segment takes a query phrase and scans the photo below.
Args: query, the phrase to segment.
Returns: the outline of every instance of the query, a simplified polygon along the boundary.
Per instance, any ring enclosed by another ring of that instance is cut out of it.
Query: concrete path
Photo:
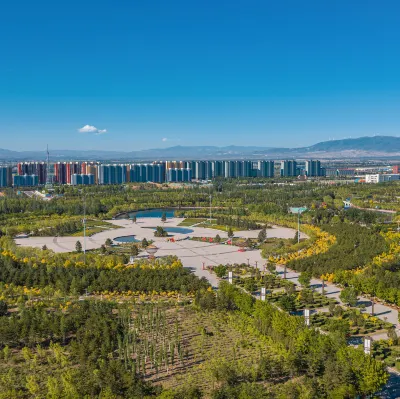
[[[120,228],[107,230],[86,238],[86,249],[97,249],[109,238],[113,240],[117,237],[134,235],[136,239],[141,240],[145,238],[155,240],[155,245],[159,248],[158,255],[175,255],[180,258],[184,266],[190,268],[200,277],[206,277],[214,287],[218,285],[218,280],[214,274],[210,274],[207,270],[203,270],[203,266],[233,263],[241,263],[246,262],[264,264],[265,260],[261,258],[259,251],[238,252],[238,247],[232,246],[187,240],[168,242],[166,238],[155,238],[151,227],[161,226],[166,227],[176,227],[183,220],[179,218],[170,218],[164,224],[157,218],[139,218],[136,223],[125,219],[109,221]],[[69,252],[74,251],[76,242],[80,241],[84,245],[83,237],[32,237],[15,239],[16,245],[42,248],[44,244],[55,252]],[[192,236],[212,238],[219,234],[221,238],[227,238],[227,233],[223,231],[193,226],[188,228],[194,231],[188,234],[175,234],[174,238],[178,240]],[[276,226],[267,230],[268,237],[291,238],[295,236],[295,230]],[[257,237],[260,230],[235,232],[236,237]]]
[[[374,310],[375,316],[396,326],[396,328],[399,328],[398,313],[396,309],[386,305],[380,304],[375,303]],[[324,292],[326,296],[330,298],[334,298],[339,304],[344,305],[340,299],[341,288],[333,284],[329,284],[325,283]],[[358,302],[360,304],[362,303],[366,305],[365,309],[365,313],[372,314],[372,305],[370,299],[360,296]],[[300,285],[298,281],[298,276],[301,274],[291,270],[287,270],[287,279],[288,279],[298,285]],[[322,281],[318,279],[312,279],[310,284],[314,287],[316,291],[322,293]],[[284,266],[277,266],[277,271],[283,276]],[[400,336],[400,329],[398,333]]]
[[[154,238],[154,231],[149,227],[176,227],[183,220],[179,218],[170,218],[164,224],[157,218],[138,218],[137,223],[124,219],[110,221],[120,228],[107,230],[86,238],[86,249],[92,249],[99,248],[109,238],[113,240],[117,237],[133,235],[139,240],[146,239],[155,241],[155,245],[159,248],[158,255],[175,255],[180,258],[184,266],[192,269],[197,276],[207,278],[213,286],[218,286],[218,280],[215,275],[203,270],[203,266],[223,264],[246,263],[262,269],[266,261],[261,256],[261,250],[251,250],[244,252],[238,252],[238,248],[233,246],[188,240],[173,242],[167,242],[167,238]],[[69,252],[75,250],[75,245],[78,240],[83,244],[83,237],[29,237],[15,240],[18,245],[25,246],[41,247],[45,245],[50,249],[56,252]],[[189,236],[212,237],[218,234],[223,238],[227,237],[226,232],[194,226],[189,228],[194,232],[187,234],[175,234],[174,237],[179,240]],[[375,309],[376,316],[397,326],[398,328],[398,311],[386,305],[376,304]],[[295,234],[294,229],[275,226],[267,231],[267,237],[293,238]],[[325,294],[341,303],[339,296],[341,289],[333,284],[327,284],[325,288]],[[248,238],[257,238],[259,230],[237,231],[234,236]],[[299,285],[298,280],[299,273],[288,270],[286,278]],[[371,313],[371,302],[366,297],[360,297],[358,301],[366,303],[366,312]],[[322,292],[322,281],[314,278],[311,282],[317,291]],[[277,265],[277,271],[283,275],[283,266]]]
[[[148,240],[152,239],[158,243],[166,241],[166,238],[154,238],[154,231],[150,228],[159,226],[166,227],[176,227],[184,219],[176,218],[169,219],[164,224],[157,218],[139,218],[135,224],[128,220],[124,219],[108,221],[119,227],[115,229],[109,229],[86,238],[86,249],[98,249],[109,237],[112,241],[117,237],[134,235],[136,239],[141,240],[145,238]],[[78,237],[67,236],[63,237],[39,237],[19,238],[14,241],[19,245],[24,246],[29,246],[41,248],[44,244],[50,249],[56,252],[69,252],[75,250],[75,245],[78,240],[83,244],[83,237]],[[193,226],[194,227],[182,227],[188,228],[194,231],[188,234],[175,234],[174,238],[181,239],[189,236],[214,237],[218,234],[223,238],[227,237],[226,233],[219,230]],[[267,230],[267,236],[279,238],[293,238],[295,234],[295,230],[276,226]],[[257,237],[260,230],[254,230],[250,231],[244,231],[236,232],[235,236],[247,238],[248,237]],[[303,234],[301,237],[308,237]]]

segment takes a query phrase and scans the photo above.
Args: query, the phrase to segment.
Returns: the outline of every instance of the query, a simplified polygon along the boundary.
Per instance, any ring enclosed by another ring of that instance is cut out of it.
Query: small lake
[[[122,236],[114,238],[113,241],[119,242],[122,243],[129,243],[140,242],[140,240],[136,239],[134,235],[129,235],[127,236]]]
[[[118,216],[117,219],[124,219],[128,218],[131,219],[134,215],[138,218],[161,218],[163,214],[164,213],[165,213],[167,218],[171,218],[175,216],[174,215],[175,210],[170,208],[171,209],[153,209],[140,211],[130,212],[129,213]]]
[[[189,229],[191,228],[177,227],[163,227],[164,230],[169,233],[176,234],[188,234],[193,232],[195,230]],[[154,230],[156,230],[156,227],[144,227],[146,228]]]
[[[390,372],[390,376],[388,382],[382,390],[376,394],[378,398],[387,399],[398,399],[400,396],[400,376],[396,374]]]

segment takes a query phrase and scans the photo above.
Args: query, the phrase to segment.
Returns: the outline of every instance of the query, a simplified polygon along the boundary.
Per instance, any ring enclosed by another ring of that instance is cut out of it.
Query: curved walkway
[[[158,218],[139,218],[137,223],[124,219],[110,221],[120,228],[107,230],[86,238],[86,246],[88,250],[98,248],[109,238],[113,240],[117,237],[133,235],[140,240],[144,238],[154,240],[159,250],[157,255],[175,255],[180,258],[184,266],[192,269],[197,276],[207,278],[213,286],[218,286],[218,280],[215,275],[203,270],[203,266],[233,263],[247,263],[256,267],[263,268],[265,261],[261,256],[261,250],[251,250],[244,252],[238,252],[238,248],[234,246],[188,240],[170,242],[165,238],[154,238],[153,231],[149,227],[164,225]],[[78,240],[83,244],[83,237],[73,237],[34,237],[15,239],[17,245],[26,246],[41,247],[45,245],[50,249],[56,252],[69,252],[75,250],[75,245]],[[398,326],[398,310],[383,304],[375,304],[375,315],[380,318]],[[228,237],[225,231],[192,226],[193,233],[187,234],[177,234],[173,237],[179,240],[191,236],[213,237],[217,234],[224,238]],[[293,238],[296,230],[276,226],[267,230],[267,237]],[[341,303],[339,296],[341,290],[337,285],[329,284],[325,286],[325,294]],[[260,230],[236,231],[234,236],[255,238]],[[182,220],[178,218],[171,218],[165,222],[164,227],[177,227]],[[292,271],[287,271],[287,278],[297,284],[299,273]],[[371,313],[372,309],[370,300],[365,297],[360,297],[359,301],[366,304],[366,312]],[[314,278],[311,282],[317,291],[322,292],[322,281]],[[283,266],[277,265],[277,271],[283,274]],[[307,237],[302,233],[302,237]]]
[[[238,252],[238,248],[234,246],[187,240],[168,242],[166,238],[155,238],[153,232],[149,227],[157,227],[164,224],[158,218],[138,218],[137,223],[124,219],[109,221],[120,228],[107,230],[86,238],[86,246],[87,250],[99,248],[108,239],[112,240],[117,237],[134,235],[139,241],[145,238],[154,240],[159,250],[157,255],[175,255],[180,258],[184,266],[190,268],[200,277],[206,277],[214,287],[219,284],[216,276],[203,269],[203,265],[212,265],[247,262],[253,264],[264,264],[265,260],[261,258],[259,251]],[[83,237],[70,237],[34,237],[15,239],[17,244],[23,246],[29,246],[41,248],[45,245],[50,249],[56,252],[70,252],[75,250],[75,245],[78,240],[83,246]],[[189,236],[214,237],[218,234],[223,238],[227,238],[227,233],[223,231],[193,226],[189,228],[194,232],[187,234],[174,234],[175,239],[183,239]],[[296,230],[276,226],[267,230],[267,237],[288,238],[293,238]],[[236,236],[245,237],[257,237],[259,230],[234,232]],[[171,218],[165,222],[163,227],[177,227],[183,219],[177,218]],[[302,232],[301,238],[308,238]]]

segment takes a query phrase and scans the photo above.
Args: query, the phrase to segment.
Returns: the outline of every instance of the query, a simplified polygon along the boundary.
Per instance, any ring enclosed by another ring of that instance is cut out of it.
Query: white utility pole
[[[210,210],[209,208],[210,219],[209,221],[211,226],[212,222],[212,196],[211,193],[209,197],[210,199]]]
[[[298,211],[298,244],[300,241],[300,208]]]
[[[84,207],[83,224],[84,242],[84,263],[86,266],[86,193],[84,196]]]

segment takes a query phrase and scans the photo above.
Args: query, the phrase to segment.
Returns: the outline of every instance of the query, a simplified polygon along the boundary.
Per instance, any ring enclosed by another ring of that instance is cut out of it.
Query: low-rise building
[[[400,174],[368,174],[366,175],[365,176],[365,182],[374,184],[377,183],[388,182],[393,181],[400,180]]]

